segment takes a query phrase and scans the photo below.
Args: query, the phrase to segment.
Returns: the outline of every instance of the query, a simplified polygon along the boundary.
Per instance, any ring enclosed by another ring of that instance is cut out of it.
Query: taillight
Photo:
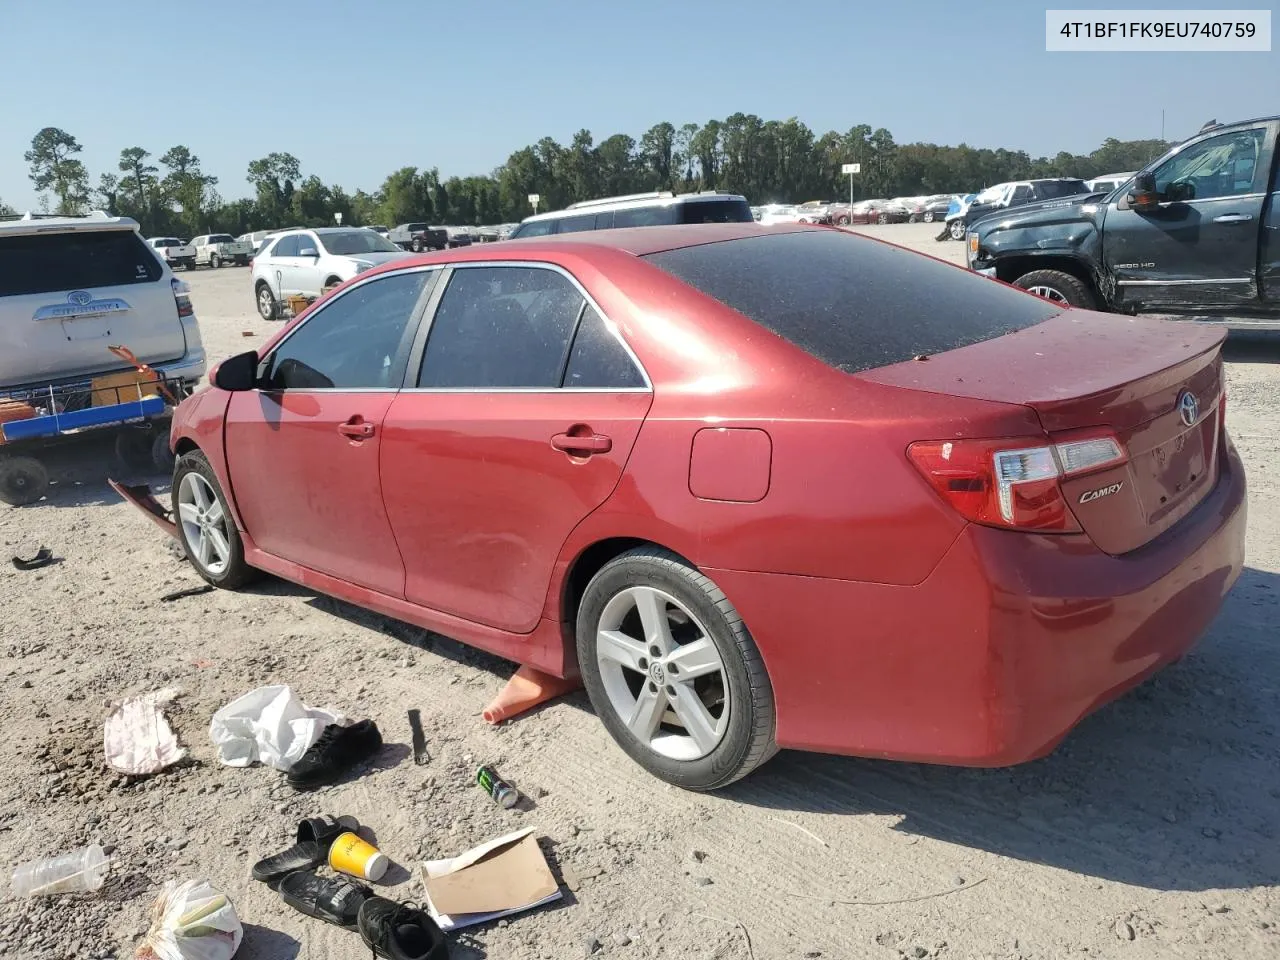
[[[176,304],[178,316],[182,318],[193,316],[194,310],[189,295],[190,289],[189,284],[175,277],[171,279],[171,286]]]
[[[1079,532],[1081,528],[1068,507],[1060,486],[1060,479],[1122,464],[1127,458],[1115,437],[1103,435],[1054,444],[1030,445],[1036,441],[1023,439],[931,441],[913,443],[907,451],[910,459],[939,494],[965,518],[984,525],[1047,532]]]

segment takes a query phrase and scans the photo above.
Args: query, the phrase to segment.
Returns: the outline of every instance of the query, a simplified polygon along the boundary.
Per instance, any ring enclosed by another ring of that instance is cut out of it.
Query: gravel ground
[[[155,529],[109,491],[93,449],[62,465],[53,495],[33,507],[0,509],[0,555],[50,546],[63,562],[35,573],[0,567],[0,769],[0,860],[12,864],[94,841],[115,847],[111,880],[96,897],[0,904],[0,955],[27,959],[131,957],[160,884],[171,878],[208,877],[232,897],[247,928],[239,960],[367,957],[356,936],[294,913],[248,874],[253,860],[283,847],[300,817],[317,812],[356,814],[392,859],[391,896],[420,897],[412,866],[528,824],[537,827],[552,863],[570,883],[561,905],[474,930],[457,941],[454,957],[876,958],[1280,957],[1280,756],[1276,738],[1280,712],[1280,512],[1276,468],[1280,343],[1231,346],[1229,423],[1250,472],[1252,506],[1246,571],[1202,645],[1181,663],[1087,720],[1050,758],[1008,770],[971,770],[783,753],[750,779],[712,797],[680,792],[646,776],[613,746],[580,693],[505,728],[488,728],[477,715],[511,667],[446,640],[278,581],[161,604],[160,595],[199,582]],[[313,795],[295,795],[272,770],[219,767],[206,731],[213,710],[254,686],[288,681],[307,702],[378,720],[388,746],[364,774]],[[111,701],[169,685],[185,691],[167,712],[192,757],[185,765],[136,783],[106,771],[101,725]],[[272,328],[255,317],[247,269],[189,274],[209,353],[222,357],[262,342]],[[503,812],[471,783],[474,763],[492,762],[530,798],[524,809]],[[934,227],[902,225],[866,231],[954,259],[961,245],[932,242]],[[432,761],[411,763],[406,709],[423,712]]]

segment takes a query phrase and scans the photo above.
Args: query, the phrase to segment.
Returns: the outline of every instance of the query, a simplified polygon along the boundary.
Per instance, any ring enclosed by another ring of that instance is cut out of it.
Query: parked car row
[[[240,266],[247,265],[255,252],[253,244],[243,238],[235,239],[228,234],[201,235],[189,241],[174,237],[149,238],[145,241],[166,263],[172,269],[180,266],[187,270],[194,270],[198,266],[207,266],[215,270],[228,262]]]

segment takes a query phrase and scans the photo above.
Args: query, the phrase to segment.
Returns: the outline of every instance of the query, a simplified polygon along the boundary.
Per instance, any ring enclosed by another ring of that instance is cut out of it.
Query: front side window
[[[547,268],[507,266],[455,269],[432,322],[417,386],[436,389],[557,388],[561,382],[571,338],[584,301],[576,287],[561,273]]]
[[[1030,185],[1019,185],[1014,189],[1010,203],[1020,203],[1030,201],[1033,197],[1033,192]]]
[[[555,220],[543,220],[541,221],[534,221],[522,224],[512,231],[511,239],[542,236],[550,235],[555,232]]]
[[[1265,147],[1265,129],[1259,128],[1232,132],[1210,138],[1186,149],[1163,163],[1153,171],[1160,200],[1167,202],[1183,202],[1241,195],[1254,192],[1254,181],[1260,170],[1260,160]]]
[[[270,390],[359,389],[393,389],[401,385],[407,360],[410,322],[425,290],[438,271],[416,271],[382,276],[350,289],[311,316],[283,342],[270,358],[266,382]]]

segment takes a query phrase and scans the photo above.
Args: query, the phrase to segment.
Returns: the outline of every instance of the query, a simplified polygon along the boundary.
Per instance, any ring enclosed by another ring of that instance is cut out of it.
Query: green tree
[[[170,219],[180,228],[176,231],[189,237],[202,232],[207,211],[212,210],[217,204],[217,195],[213,188],[218,182],[217,177],[202,173],[199,157],[184,145],[175,145],[167,150],[158,161],[167,170],[159,188],[164,203],[170,210]]]
[[[24,158],[30,166],[30,178],[39,193],[52,192],[57,199],[56,212],[63,215],[79,215],[84,211],[89,199],[88,173],[83,163],[73,155],[81,153],[82,147],[74,136],[56,127],[45,127],[33,137],[31,149],[24,153]]]
[[[411,222],[428,222],[433,218],[435,210],[431,194],[432,176],[420,173],[416,167],[402,167],[387,177],[379,191],[380,199],[374,219],[389,227]]]
[[[283,220],[290,206],[296,182],[300,179],[300,161],[290,153],[274,152],[266,157],[249,162],[246,178],[255,188],[260,211],[264,217],[280,226],[285,226]]]
[[[99,182],[94,192],[97,205],[102,210],[112,216],[119,216],[119,178],[109,173],[100,174]]]
[[[123,176],[120,181],[120,201],[122,209],[126,210],[138,220],[145,233],[155,230],[156,193],[159,184],[157,167],[147,162],[151,155],[145,148],[134,146],[121,151],[117,168]]]
[[[642,135],[639,146],[640,160],[653,184],[658,190],[670,190],[674,188],[674,169],[676,142],[676,130],[672,124],[664,121],[653,126]]]
[[[2,200],[0,200],[0,216],[15,216],[17,211]]]

